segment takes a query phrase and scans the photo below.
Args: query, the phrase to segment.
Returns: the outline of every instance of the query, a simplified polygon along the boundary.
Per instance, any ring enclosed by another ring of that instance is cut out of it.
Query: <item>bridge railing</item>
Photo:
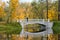
[[[50,20],[48,19],[28,19],[29,20],[27,21],[27,19],[20,19],[21,20],[17,20],[17,22],[44,22],[47,21],[45,22],[50,22]]]

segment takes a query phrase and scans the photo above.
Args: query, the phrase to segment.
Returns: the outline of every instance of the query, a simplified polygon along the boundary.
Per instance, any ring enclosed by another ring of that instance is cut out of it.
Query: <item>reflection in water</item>
[[[49,28],[51,29],[47,29],[48,33],[49,34],[53,34],[53,29]]]
[[[46,26],[42,24],[36,23],[34,24],[29,24],[24,26],[24,31],[34,33],[42,32],[46,30]]]

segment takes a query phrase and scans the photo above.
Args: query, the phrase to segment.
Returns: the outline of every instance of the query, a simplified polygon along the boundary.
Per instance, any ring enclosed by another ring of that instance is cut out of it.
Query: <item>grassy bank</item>
[[[20,24],[18,23],[11,23],[7,24],[8,23],[4,24],[0,24],[0,32],[4,32],[8,34],[20,34],[21,29],[22,29]]]
[[[8,23],[10,24],[5,23],[7,24],[0,24],[0,33],[3,32],[7,33],[8,34],[20,34],[20,33],[22,29],[21,25],[18,23]],[[60,32],[60,21],[55,21],[52,29],[53,29],[54,34],[59,34]]]
[[[55,23],[54,21],[53,30],[54,34],[60,34],[60,21],[56,21]]]

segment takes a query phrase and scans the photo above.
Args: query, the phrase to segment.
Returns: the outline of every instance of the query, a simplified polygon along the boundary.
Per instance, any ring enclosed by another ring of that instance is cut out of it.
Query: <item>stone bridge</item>
[[[25,36],[28,34],[33,36],[33,37],[41,35],[44,36],[49,34],[53,34],[52,25],[53,27],[53,22],[50,22],[49,18],[48,20],[44,19],[28,19],[28,22],[27,19],[21,19],[23,20],[18,20],[18,23],[19,21],[22,26],[22,29],[21,36],[25,34],[27,34]],[[41,32],[37,33],[33,33],[27,32],[24,31],[24,25],[30,24],[34,24],[37,23],[41,24],[46,25],[46,31]]]

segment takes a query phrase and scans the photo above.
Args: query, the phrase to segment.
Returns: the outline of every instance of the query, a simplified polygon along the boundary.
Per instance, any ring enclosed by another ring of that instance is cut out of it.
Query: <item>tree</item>
[[[48,3],[48,20],[49,18],[51,21],[58,20],[58,8],[57,10],[58,6],[57,1],[51,2],[50,0]],[[44,9],[44,14],[45,20],[47,17],[47,11],[45,10]],[[46,7],[45,6],[45,8],[46,8]]]
[[[4,20],[4,19],[6,15],[5,10],[4,12],[5,3],[0,1],[1,2],[0,5],[0,21]]]
[[[9,14],[8,12],[7,16],[8,14],[7,23],[13,22],[11,21],[17,17],[17,15],[16,17],[17,11],[19,4],[18,0],[10,0],[9,5]]]
[[[44,8],[45,10],[46,4],[45,6],[45,1],[42,2],[41,0],[38,0],[38,2],[34,1],[30,4],[32,4],[32,12],[33,12],[35,17],[33,18],[38,18],[41,19],[39,18],[43,19],[44,18],[43,13]],[[44,6],[43,7],[43,5],[44,5]]]
[[[58,4],[56,0],[55,2],[48,4],[50,5],[48,11],[48,17],[49,19],[55,21],[53,20],[58,20],[58,11],[57,7],[58,9]]]

